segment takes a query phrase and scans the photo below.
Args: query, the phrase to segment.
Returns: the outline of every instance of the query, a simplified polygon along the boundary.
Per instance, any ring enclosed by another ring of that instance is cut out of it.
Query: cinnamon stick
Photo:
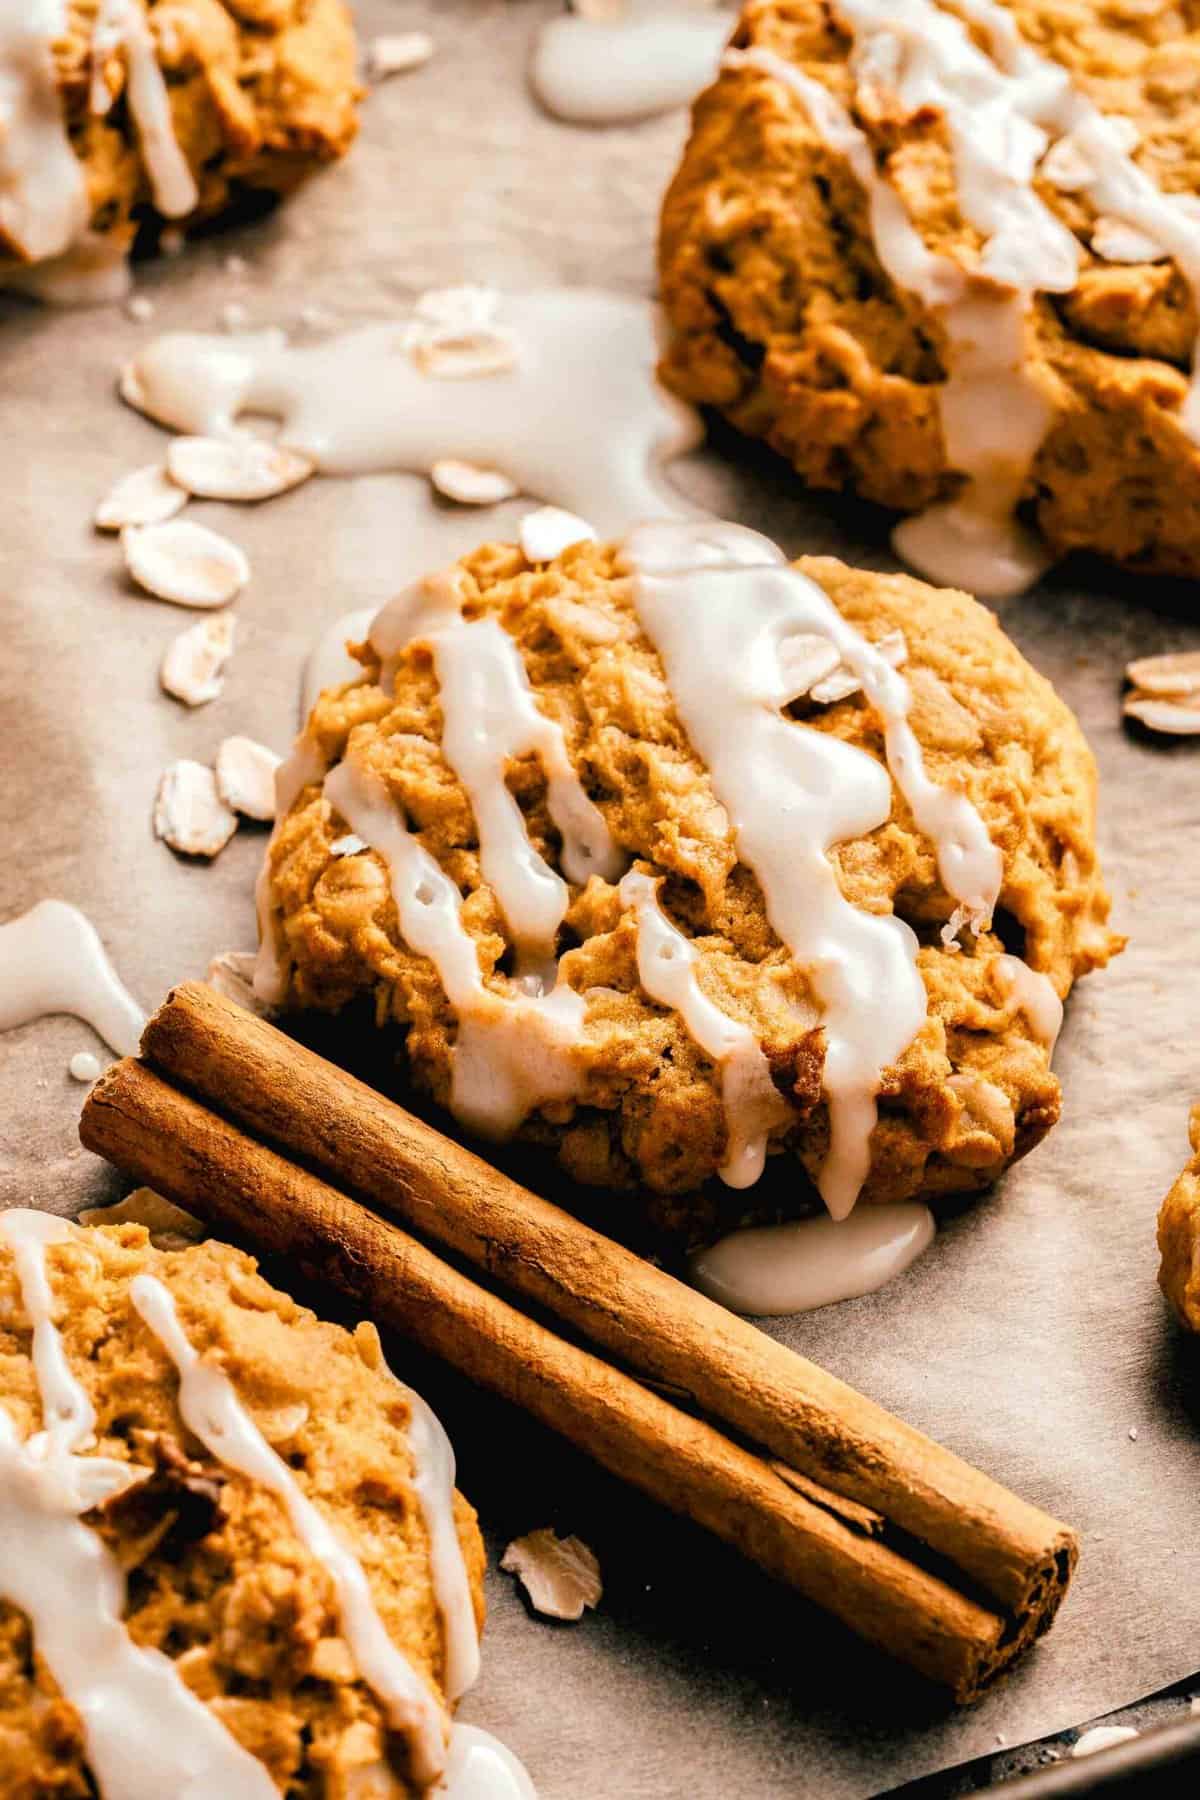
[[[378,1320],[441,1356],[475,1382],[513,1402],[662,1504],[697,1521],[864,1637],[964,1701],[972,1698],[1019,1653],[1038,1625],[1021,1626],[810,1498],[758,1456],[588,1351],[566,1341],[447,1263],[424,1244],[179,1090],[141,1062],[127,1060],[110,1069],[89,1095],[81,1126],[83,1143],[177,1203],[270,1252],[285,1256],[308,1278],[333,1282]],[[312,1121],[317,1133],[332,1126],[329,1114]],[[451,1167],[458,1153],[447,1145],[442,1153]]]
[[[503,1286],[541,1305],[601,1350],[650,1380],[690,1396],[697,1408],[832,1493],[882,1516],[952,1565],[1003,1614],[1021,1639],[1046,1629],[1066,1589],[1078,1544],[1069,1528],[1011,1492],[811,1362],[531,1192],[367,1086],[198,982],[174,990],[146,1028],[141,1051],[150,1064],[275,1147],[476,1265]]]

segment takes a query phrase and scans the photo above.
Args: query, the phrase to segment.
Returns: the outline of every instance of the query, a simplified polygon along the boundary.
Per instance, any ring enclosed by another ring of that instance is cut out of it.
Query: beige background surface
[[[917,1709],[893,1671],[830,1639],[827,1626],[695,1533],[658,1517],[527,1426],[404,1355],[399,1365],[442,1406],[493,1543],[546,1522],[590,1538],[602,1556],[608,1588],[600,1614],[566,1629],[529,1618],[506,1577],[492,1574],[484,1680],[463,1711],[503,1734],[526,1759],[544,1799],[872,1794],[924,1771],[1073,1724],[1189,1674],[1200,1661],[1196,1512],[1200,1473],[1200,1361],[1167,1322],[1154,1286],[1153,1212],[1184,1155],[1186,1103],[1200,1088],[1196,1033],[1200,745],[1133,738],[1119,724],[1121,669],[1129,654],[1200,644],[1188,594],[1073,566],[1003,612],[1010,632],[1081,713],[1102,765],[1104,850],[1129,953],[1073,1000],[1058,1060],[1067,1106],[1060,1129],[987,1203],[950,1226],[911,1276],[879,1296],[781,1325],[779,1334],[1083,1530],[1081,1574],[1054,1635],[1009,1684],[962,1718]],[[439,43],[435,61],[372,96],[359,149],[279,216],[146,269],[138,280],[158,310],[148,326],[117,310],[55,315],[0,300],[0,597],[4,628],[0,673],[0,920],[53,893],[80,903],[93,917],[127,982],[147,1007],[221,948],[253,943],[251,888],[263,834],[244,830],[212,867],[180,863],[150,835],[150,810],[161,767],[179,754],[209,759],[223,735],[242,730],[282,749],[294,731],[301,665],[319,630],[345,610],[381,600],[422,567],[513,526],[520,504],[477,515],[435,505],[424,482],[402,477],[315,482],[258,510],[197,506],[190,515],[229,530],[251,554],[254,582],[238,604],[241,638],[221,700],[192,714],[160,695],[155,675],[163,646],[192,616],[135,596],[120,574],[118,549],[89,530],[92,505],[120,473],[161,453],[162,435],[115,400],[114,375],[134,346],[162,328],[215,328],[222,305],[241,301],[255,324],[295,325],[310,306],[344,320],[381,317],[427,286],[471,279],[508,287],[581,282],[650,293],[655,205],[683,137],[683,117],[606,132],[572,130],[538,115],[523,85],[530,34],[551,5],[370,1],[359,7],[364,34],[428,23]],[[0,1198],[69,1210],[110,1183],[74,1141],[81,1090],[66,1076],[68,1056],[91,1043],[86,1027],[58,1018],[0,1037]],[[694,456],[676,477],[694,499],[773,534],[791,551],[820,550],[887,567],[885,522],[833,500],[801,497],[778,466],[738,450]],[[234,250],[250,263],[241,279],[223,267]]]

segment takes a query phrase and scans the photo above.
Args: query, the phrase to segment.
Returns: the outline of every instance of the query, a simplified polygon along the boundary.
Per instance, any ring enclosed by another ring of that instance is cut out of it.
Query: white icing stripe
[[[67,1368],[50,1312],[51,1297],[44,1266],[44,1246],[72,1235],[66,1224],[22,1209],[2,1214],[0,1229],[15,1254],[23,1301],[35,1330],[35,1365],[42,1394],[45,1432],[19,1444],[9,1414],[0,1407],[0,1594],[30,1618],[36,1650],[81,1721],[88,1763],[104,1800],[213,1800],[277,1800],[276,1789],[264,1766],[241,1747],[204,1703],[185,1685],[168,1656],[136,1646],[121,1623],[126,1591],[121,1569],[100,1538],[75,1515],[119,1493],[140,1471],[105,1458],[72,1454],[91,1431],[91,1407]]]
[[[581,1080],[576,1050],[583,1033],[585,1003],[568,985],[560,983],[547,992],[506,998],[487,988],[481,976],[475,942],[462,923],[460,891],[406,826],[383,781],[349,756],[326,777],[324,794],[352,831],[381,856],[388,869],[401,935],[410,947],[433,962],[458,1023],[450,1106],[456,1117],[472,1129],[490,1137],[506,1137],[540,1104],[574,1098]]]
[[[136,1055],[146,1017],[119,980],[90,921],[73,906],[58,900],[43,900],[17,918],[0,926],[0,1031],[9,1030],[51,1014],[68,1013],[83,1020],[120,1055]]]
[[[962,495],[901,523],[893,535],[898,554],[932,578],[992,598],[1022,590],[1045,568],[1049,557],[1012,516],[1049,419],[1048,402],[1030,373],[1023,353],[1029,315],[1028,296],[973,282],[956,262],[929,249],[910,220],[898,195],[878,172],[871,143],[828,88],[769,51],[755,49],[726,55],[730,67],[755,67],[775,77],[801,99],[818,134],[834,153],[845,158],[868,197],[872,237],[882,266],[898,288],[915,295],[941,318],[948,339],[947,378],[938,397],[947,461],[968,477]]]
[[[175,135],[168,91],[145,15],[137,0],[105,0],[96,28],[108,43],[123,45],[126,60],[129,107],[138,133],[139,147],[149,177],[155,205],[168,218],[184,217],[196,207],[199,197],[195,179]]]
[[[437,1800],[537,1800],[536,1792],[528,1773],[512,1752],[489,1733],[478,1727],[462,1723],[453,1726],[444,1785],[437,1790]]]
[[[12,1251],[23,1303],[33,1328],[32,1357],[43,1409],[43,1427],[51,1457],[66,1455],[81,1447],[92,1435],[96,1415],[89,1399],[69,1368],[59,1332],[54,1324],[52,1295],[45,1263],[45,1246],[70,1240],[71,1226],[57,1217],[23,1208],[0,1213],[0,1233]]]
[[[663,913],[657,899],[657,881],[635,871],[623,878],[619,891],[622,904],[636,913],[638,974],[641,985],[654,1001],[677,1012],[690,1038],[719,1068],[728,1135],[727,1157],[719,1173],[727,1185],[740,1189],[753,1185],[762,1175],[770,1130],[786,1125],[792,1115],[773,1085],[768,1061],[752,1029],[729,1016],[705,994],[696,976],[699,955],[691,943]]]
[[[424,474],[447,455],[504,473],[526,493],[588,517],[603,532],[621,531],[631,519],[691,511],[659,481],[661,465],[695,445],[701,433],[697,414],[668,395],[657,381],[657,316],[650,306],[623,296],[578,288],[496,297],[499,315],[485,331],[509,346],[506,366],[476,363],[440,380],[401,321],[343,333],[311,348],[287,346],[278,332],[248,333],[236,337],[176,333],[160,337],[138,352],[122,384],[125,397],[167,426],[195,435],[222,436],[245,411],[280,419],[280,443],[301,451],[326,473],[349,474],[403,470]]]
[[[482,874],[496,895],[519,955],[519,968],[552,983],[556,937],[569,903],[568,886],[531,845],[523,816],[505,781],[507,761],[528,754],[538,755],[548,782],[547,808],[562,837],[562,866],[568,879],[583,885],[593,873],[612,881],[626,864],[600,813],[587,796],[571,764],[562,728],[541,711],[532,693],[517,644],[495,619],[463,620],[459,587],[452,574],[434,577],[399,596],[383,610],[372,627],[371,640],[385,665],[383,680],[391,686],[393,659],[414,639],[427,641],[434,657],[443,722],[441,752],[467,792],[478,831]]]
[[[711,776],[715,794],[731,818],[739,855],[759,879],[772,928],[811,976],[823,1009],[826,1050],[824,1081],[830,1121],[830,1146],[817,1186],[835,1219],[849,1213],[870,1167],[870,1141],[882,1072],[902,1055],[926,1019],[926,993],[916,966],[916,937],[899,918],[865,913],[844,899],[827,854],[832,845],[873,831],[890,817],[892,798],[888,772],[862,750],[785,718],[781,710],[794,696],[782,647],[798,633],[829,637],[886,719],[889,753],[899,756],[898,780],[932,830],[942,878],[953,898],[990,916],[1000,869],[989,861],[986,833],[964,796],[962,807],[930,786],[905,718],[910,698],[905,680],[845,621],[820,588],[788,566],[770,541],[734,525],[653,525],[636,528],[625,545],[625,560],[634,574],[633,601],[644,631],[660,654],[681,722]]]
[[[68,142],[51,45],[67,30],[65,0],[6,0],[0,10],[0,229],[30,262],[64,254],[86,225],[88,213],[86,185],[82,167]]]
[[[1062,1025],[1064,1010],[1062,1001],[1052,983],[1044,973],[1034,970],[1022,960],[1012,955],[1003,955],[996,958],[994,966],[1003,986],[1025,1017],[1035,1037],[1052,1057]]]
[[[409,1443],[414,1465],[414,1486],[429,1536],[432,1581],[443,1626],[445,1671],[443,1684],[448,1702],[454,1703],[476,1683],[480,1667],[479,1633],[454,1510],[456,1464],[452,1445],[436,1414],[416,1392],[397,1380],[410,1405]]]
[[[392,1642],[374,1604],[364,1570],[301,1490],[290,1470],[267,1443],[238,1400],[233,1387],[219,1368],[202,1360],[179,1323],[172,1294],[155,1276],[137,1275],[130,1287],[131,1302],[176,1366],[180,1381],[178,1407],[186,1425],[218,1460],[264,1486],[282,1500],[298,1539],[328,1574],[336,1592],[341,1627],[360,1675],[382,1703],[392,1728],[409,1734],[415,1778],[428,1787],[445,1768],[447,1719],[435,1695]]]

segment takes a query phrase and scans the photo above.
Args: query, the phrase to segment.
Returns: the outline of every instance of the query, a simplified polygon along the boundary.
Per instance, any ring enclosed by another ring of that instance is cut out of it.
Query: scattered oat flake
[[[313,474],[316,464],[299,453],[248,435],[225,439],[191,436],[176,437],[167,449],[167,468],[172,481],[195,497],[231,501],[260,501],[290,490]]]
[[[598,1561],[589,1547],[575,1536],[559,1538],[551,1528],[542,1528],[515,1540],[508,1545],[501,1560],[501,1568],[516,1575],[524,1587],[535,1610],[545,1616],[566,1620],[578,1620],[586,1608],[595,1608],[603,1592]]]
[[[169,520],[187,504],[188,493],[170,478],[165,465],[156,463],[143,466],[122,477],[97,506],[93,521],[98,529],[107,531],[159,523]]]
[[[270,1009],[258,999],[253,987],[253,976],[257,958],[254,951],[230,951],[219,953],[208,965],[205,977],[207,984],[223,997],[259,1016],[267,1016]]]
[[[1147,728],[1158,733],[1185,736],[1200,734],[1200,696],[1182,696],[1178,698],[1168,698],[1136,690],[1125,697],[1123,708],[1125,716],[1136,720]]]
[[[122,532],[122,543],[127,569],[137,584],[157,598],[193,608],[215,608],[229,603],[246,585],[250,576],[249,564],[242,550],[225,537],[205,527],[181,519],[139,527],[126,527]]]
[[[156,309],[153,301],[147,296],[140,294],[134,294],[127,299],[125,306],[125,310],[128,316],[137,322],[146,322],[153,317]]]
[[[236,627],[233,613],[224,611],[216,613],[177,635],[168,646],[160,667],[160,684],[167,693],[193,707],[204,705],[219,696],[223,686],[223,672],[234,647]]]
[[[1128,664],[1125,671],[1127,679],[1137,688],[1150,695],[1178,698],[1193,694],[1200,694],[1200,651],[1182,651],[1135,659]]]
[[[351,833],[342,836],[332,842],[330,846],[330,854],[335,857],[344,857],[357,855],[368,849],[367,843],[355,834]]]
[[[68,1070],[73,1079],[82,1083],[91,1083],[98,1079],[102,1071],[102,1066],[97,1056],[89,1051],[81,1051],[73,1055],[68,1064]]]
[[[1083,1734],[1077,1741],[1071,1751],[1071,1756],[1076,1758],[1087,1756],[1139,1736],[1138,1731],[1131,1726],[1096,1726]]]
[[[227,738],[221,743],[216,756],[215,775],[218,794],[227,806],[252,819],[266,821],[275,819],[275,774],[282,759],[267,747],[245,736],[235,735]]]
[[[431,378],[446,380],[470,379],[501,374],[511,370],[517,363],[517,348],[515,336],[505,327],[441,328],[431,333],[418,333],[410,344],[410,354],[423,373]]]
[[[1162,260],[1169,254],[1155,239],[1116,218],[1101,215],[1093,224],[1091,236],[1091,249],[1104,260],[1113,263],[1132,264]]]
[[[221,800],[213,770],[191,759],[180,759],[168,766],[161,779],[155,803],[153,822],[156,835],[179,853],[210,858],[216,856],[237,830],[237,814]]]
[[[1129,1429],[1128,1436],[1130,1440],[1136,1442],[1138,1439],[1139,1434],[1137,1426]]]
[[[441,459],[432,466],[431,475],[433,485],[444,497],[465,505],[490,505],[513,497],[520,491],[518,485],[500,471],[482,467],[456,459]]]
[[[368,52],[368,70],[372,79],[381,80],[395,74],[407,72],[424,64],[433,54],[435,46],[431,37],[421,30],[402,33],[379,35],[371,41]]]
[[[79,1223],[88,1227],[132,1223],[144,1225],[149,1232],[151,1242],[157,1249],[168,1250],[181,1249],[200,1241],[208,1234],[205,1224],[148,1187],[138,1187],[118,1203],[103,1207],[86,1209],[79,1214]]]
[[[519,536],[521,551],[531,564],[552,561],[575,543],[596,541],[596,534],[592,526],[576,515],[558,508],[546,506],[526,515],[521,522]]]

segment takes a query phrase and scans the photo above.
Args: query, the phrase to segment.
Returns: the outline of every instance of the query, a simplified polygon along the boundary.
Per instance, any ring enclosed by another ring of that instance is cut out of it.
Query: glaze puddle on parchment
[[[756,69],[777,78],[803,105],[814,128],[833,152],[844,158],[869,197],[871,234],[880,263],[899,289],[918,297],[944,327],[946,377],[938,397],[947,462],[966,479],[961,493],[900,524],[893,539],[898,553],[929,578],[991,598],[1019,592],[1037,578],[1051,558],[1015,517],[1054,410],[1048,379],[1035,365],[1036,296],[1071,292],[1078,283],[1083,246],[1036,191],[1035,176],[1055,184],[1053,152],[1068,146],[1072,162],[1071,192],[1080,192],[1104,218],[1143,234],[1149,253],[1171,256],[1194,296],[1200,293],[1200,217],[1191,196],[1166,194],[1134,162],[1126,120],[1104,116],[1061,67],[1023,40],[1011,12],[993,0],[961,0],[953,14],[928,0],[838,0],[833,10],[855,39],[849,60],[858,105],[878,105],[879,94],[902,117],[930,109],[945,119],[954,164],[958,208],[983,241],[975,263],[928,250],[876,161],[874,148],[847,109],[826,86],[764,48],[730,52],[725,66]],[[1200,359],[1194,353],[1192,383],[1177,424],[1194,441],[1200,440]]]
[[[503,472],[527,494],[587,516],[601,533],[616,534],[638,517],[693,514],[662,480],[662,466],[700,442],[699,416],[666,394],[657,382],[657,319],[653,306],[621,295],[574,288],[505,296],[465,289],[425,297],[410,320],[366,326],[309,346],[289,346],[277,331],[229,336],[177,333],[158,338],[139,352],[123,376],[122,395],[161,423],[181,432],[218,437],[231,433],[245,413],[278,419],[280,443],[305,453],[326,473],[427,472],[449,457]],[[445,301],[448,317],[422,319],[419,308]]]
[[[53,1013],[68,1013],[84,1021],[119,1055],[136,1055],[146,1016],[121,983],[92,924],[77,908],[59,900],[42,900],[23,915],[0,926],[0,1031],[7,1031]]]
[[[686,104],[716,77],[722,52],[736,20],[737,13],[701,0],[613,0],[602,16],[584,16],[582,12],[565,13],[541,26],[535,45],[529,78],[537,98],[550,114],[573,123],[599,125],[633,122]]]
[[[933,1240],[936,1225],[928,1206],[906,1203],[862,1205],[843,1221],[824,1216],[773,1226],[749,1227],[733,1233],[690,1259],[689,1278],[700,1291],[738,1313],[759,1316],[780,1316],[805,1311],[874,1292],[908,1268]]]

